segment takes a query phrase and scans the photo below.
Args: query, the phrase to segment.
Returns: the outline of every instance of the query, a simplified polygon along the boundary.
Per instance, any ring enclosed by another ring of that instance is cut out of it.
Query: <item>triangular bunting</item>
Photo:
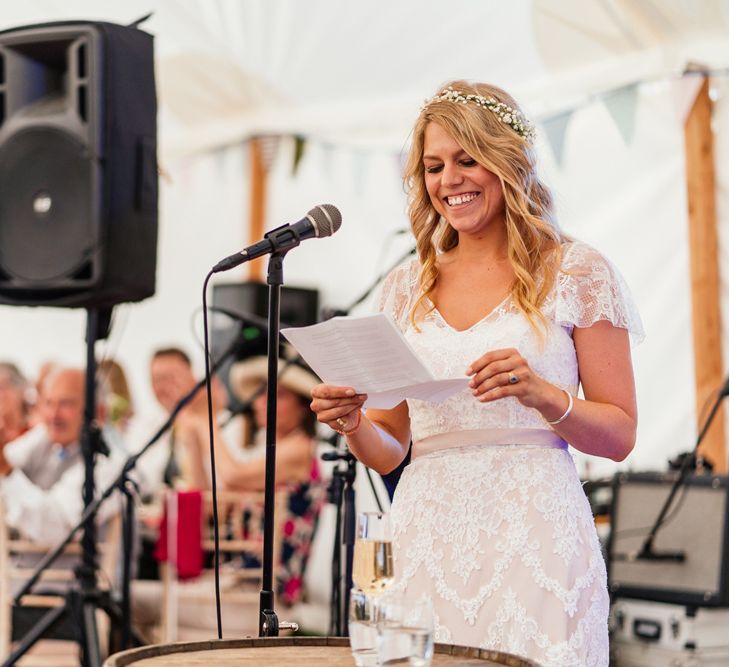
[[[280,142],[280,135],[262,135],[259,139],[263,164],[266,171],[269,172],[274,161],[278,153]]]
[[[571,109],[543,120],[542,125],[558,166],[562,167],[563,153],[567,127],[575,109]]]
[[[634,134],[636,118],[638,94],[638,83],[632,83],[604,94],[602,99],[607,109],[614,121],[626,144],[630,144]]]
[[[680,78],[671,80],[671,95],[673,100],[674,110],[678,122],[683,125],[693,105],[697,95],[705,79],[705,75],[697,73],[695,74],[685,74]]]
[[[294,152],[292,170],[292,174],[296,176],[299,166],[304,154],[306,147],[306,141],[305,137],[298,135],[294,136]]]

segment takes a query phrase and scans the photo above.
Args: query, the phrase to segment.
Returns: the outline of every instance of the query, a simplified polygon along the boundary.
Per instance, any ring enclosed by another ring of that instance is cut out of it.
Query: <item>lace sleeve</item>
[[[561,272],[558,279],[555,314],[557,323],[580,327],[588,327],[600,320],[607,320],[617,327],[626,329],[629,333],[632,345],[636,345],[644,339],[644,330],[637,308],[627,285],[617,269],[603,256],[593,248],[583,243],[575,242],[565,249]]]
[[[375,306],[377,311],[382,312],[391,317],[401,331],[406,329],[412,302],[417,292],[418,278],[418,260],[413,260],[401,265],[389,273],[383,282]]]

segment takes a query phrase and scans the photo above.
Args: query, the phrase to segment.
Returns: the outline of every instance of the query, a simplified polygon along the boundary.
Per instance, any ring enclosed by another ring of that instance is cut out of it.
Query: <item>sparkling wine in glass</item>
[[[354,547],[353,568],[353,580],[357,587],[369,595],[378,595],[385,591],[393,581],[394,574],[391,535],[388,516],[382,513],[370,512],[358,514],[357,521],[357,533]]]

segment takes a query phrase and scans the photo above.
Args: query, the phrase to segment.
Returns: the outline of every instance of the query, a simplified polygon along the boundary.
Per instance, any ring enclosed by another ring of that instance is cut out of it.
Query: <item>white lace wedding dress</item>
[[[555,434],[537,411],[523,406],[513,397],[482,405],[466,390],[437,405],[415,400],[408,401],[413,443],[413,460],[405,470],[397,488],[392,508],[396,581],[410,592],[428,594],[436,611],[436,641],[488,648],[528,657],[547,667],[608,666],[608,653],[606,572],[591,512],[566,444]],[[534,372],[576,395],[579,379],[572,330],[604,319],[629,330],[634,338],[642,335],[640,320],[622,278],[602,256],[587,245],[575,242],[565,246],[562,269],[555,287],[543,309],[550,326],[544,342],[508,298],[483,319],[464,332],[453,329],[435,309],[419,322],[420,333],[411,326],[408,311],[417,293],[418,261],[414,261],[393,271],[384,283],[380,309],[390,315],[436,378],[460,377],[471,362],[490,349],[516,347],[527,360]]]

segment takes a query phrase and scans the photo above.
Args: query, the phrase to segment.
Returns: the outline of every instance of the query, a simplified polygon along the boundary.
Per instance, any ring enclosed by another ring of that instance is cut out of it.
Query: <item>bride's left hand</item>
[[[536,407],[543,402],[545,389],[550,385],[533,371],[524,357],[514,347],[489,351],[473,362],[467,369],[466,374],[472,376],[469,386],[474,396],[481,402],[488,402],[511,396],[516,398],[524,405],[528,407]]]

